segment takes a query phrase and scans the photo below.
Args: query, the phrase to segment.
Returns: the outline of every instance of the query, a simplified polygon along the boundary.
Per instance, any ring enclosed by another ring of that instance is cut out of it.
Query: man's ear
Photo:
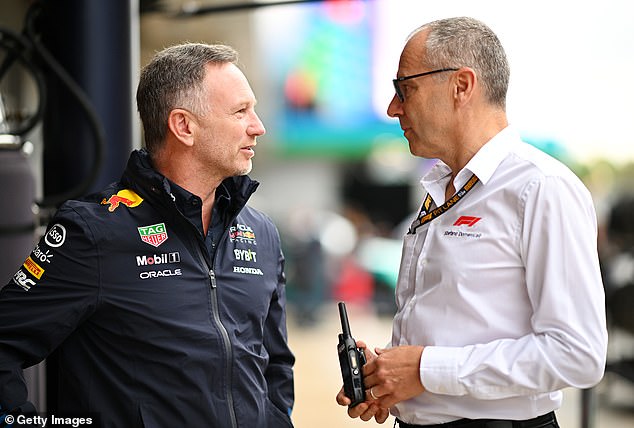
[[[477,80],[477,76],[473,69],[466,67],[462,67],[456,72],[455,79],[454,98],[457,103],[464,105],[473,97]]]
[[[196,120],[192,113],[183,109],[176,108],[170,111],[167,122],[169,131],[180,141],[187,146],[192,146],[194,142],[193,133],[196,126]]]

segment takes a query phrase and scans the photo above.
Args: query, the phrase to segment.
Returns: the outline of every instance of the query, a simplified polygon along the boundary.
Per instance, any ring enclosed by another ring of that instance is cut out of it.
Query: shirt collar
[[[489,181],[494,172],[505,157],[508,154],[510,143],[516,141],[520,138],[518,132],[514,128],[506,127],[483,145],[463,169],[456,174],[455,183],[456,187],[460,183],[460,188],[474,173],[484,185]],[[451,173],[450,169],[443,161],[438,160],[428,173],[423,176],[421,183],[426,186],[433,182],[437,182],[448,177]]]
[[[168,179],[170,189],[169,190],[177,208],[187,218],[202,232],[202,221],[201,216],[202,202],[201,198],[185,189]],[[231,202],[231,196],[223,182],[216,190],[214,210],[220,214],[219,218],[223,218]]]
[[[513,128],[507,126],[487,142],[480,149],[467,164],[460,173],[469,172],[476,175],[481,182],[485,185],[489,180],[504,158],[508,155],[511,144],[520,139],[519,132]]]
[[[466,184],[472,174],[475,174],[484,186],[488,182],[496,169],[508,153],[511,142],[519,140],[519,134],[514,128],[506,127],[483,145],[463,169],[458,172],[454,179],[454,185],[457,190]],[[421,183],[425,189],[432,197],[437,205],[444,201],[445,193],[445,189],[452,171],[443,161],[438,160],[428,173],[423,176]]]

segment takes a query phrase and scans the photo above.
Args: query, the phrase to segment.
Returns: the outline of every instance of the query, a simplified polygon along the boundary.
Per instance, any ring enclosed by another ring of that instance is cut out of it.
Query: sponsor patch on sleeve
[[[27,273],[26,273],[21,269],[14,274],[13,279],[14,283],[22,288],[26,291],[29,291],[31,287],[36,285],[35,281],[28,277]]]
[[[66,237],[66,230],[64,226],[58,223],[51,227],[47,233],[44,238],[45,243],[50,247],[56,248],[60,247],[64,244]]]
[[[35,277],[40,280],[45,270],[39,265],[29,256],[26,260],[23,265],[25,269]]]

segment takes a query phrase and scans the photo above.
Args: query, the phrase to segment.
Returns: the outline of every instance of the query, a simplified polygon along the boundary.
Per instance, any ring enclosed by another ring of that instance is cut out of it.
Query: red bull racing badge
[[[142,241],[156,247],[160,246],[164,242],[168,239],[166,228],[164,223],[160,223],[152,225],[137,227],[140,236]]]
[[[125,205],[130,208],[135,207],[141,204],[143,200],[140,196],[133,191],[129,189],[125,189],[118,192],[114,195],[111,195],[108,199],[104,198],[101,203],[103,205],[110,205],[107,210],[110,212],[114,212],[119,206],[121,204]]]

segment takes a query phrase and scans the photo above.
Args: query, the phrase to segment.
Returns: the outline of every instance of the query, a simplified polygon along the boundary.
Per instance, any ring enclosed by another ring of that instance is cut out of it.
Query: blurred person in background
[[[599,249],[606,292],[606,309],[608,316],[608,327],[625,332],[630,336],[634,335],[634,312],[632,308],[634,304],[634,225],[631,221],[634,217],[634,194],[621,194],[616,198],[611,207],[605,228],[605,237]],[[614,359],[606,366],[606,370],[616,372],[629,381],[634,383],[634,348],[627,352],[619,351]]]
[[[99,418],[95,424],[104,427],[180,426],[197,427],[292,427],[290,415],[294,400],[293,377],[294,357],[287,344],[284,263],[278,231],[268,216],[246,205],[259,184],[249,178],[256,139],[266,131],[255,110],[256,99],[247,80],[237,65],[237,52],[229,46],[189,43],[170,47],[158,53],[142,71],[136,101],[145,132],[145,149],[133,151],[121,180],[97,194],[64,203],[50,223],[47,232],[0,295],[0,414],[33,414],[21,370],[56,352],[60,363],[56,416],[67,414]]]
[[[554,411],[561,406],[564,387],[588,388],[598,383],[604,374],[607,338],[603,288],[597,253],[597,220],[590,192],[565,165],[521,140],[518,131],[507,124],[506,98],[510,72],[506,56],[498,38],[485,24],[470,18],[450,18],[428,23],[413,31],[402,52],[394,85],[396,93],[388,108],[388,116],[397,117],[414,156],[440,159],[423,178],[424,195],[419,213],[405,236],[396,294],[397,312],[394,317],[391,346],[371,352],[361,340],[369,362],[363,367],[367,401],[348,409],[349,416],[383,423],[391,411],[400,427],[509,427],[558,427]],[[336,398],[342,407],[351,404],[341,389]]]

